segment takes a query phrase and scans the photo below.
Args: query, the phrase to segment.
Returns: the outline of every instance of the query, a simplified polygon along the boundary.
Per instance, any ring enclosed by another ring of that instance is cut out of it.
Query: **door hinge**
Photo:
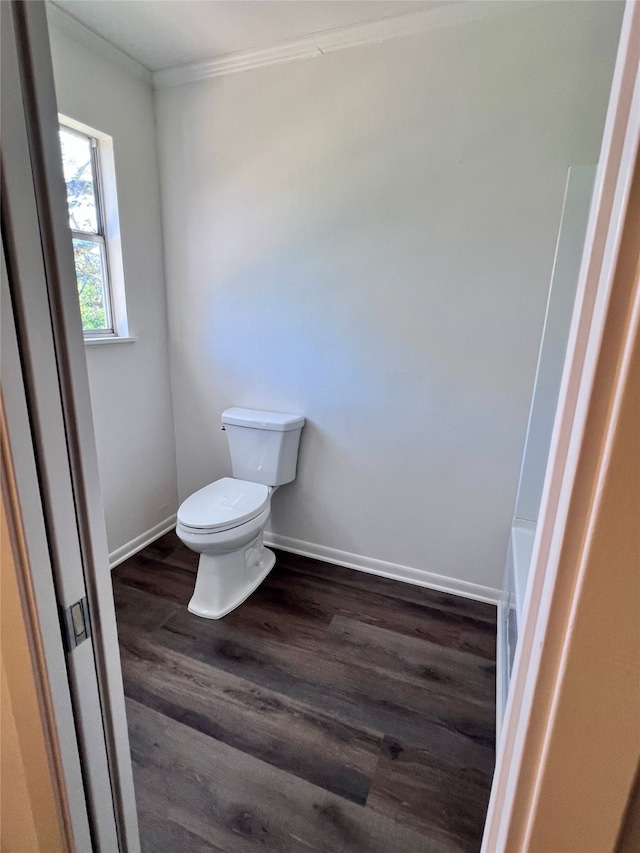
[[[70,652],[83,642],[91,637],[91,629],[87,598],[84,597],[62,611],[62,621],[66,647],[67,651]]]

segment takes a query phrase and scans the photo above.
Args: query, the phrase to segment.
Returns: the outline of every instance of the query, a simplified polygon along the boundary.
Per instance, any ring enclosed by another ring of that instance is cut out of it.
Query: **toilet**
[[[259,585],[275,564],[275,555],[263,545],[263,531],[269,516],[272,496],[277,488],[295,479],[300,436],[305,420],[303,416],[240,408],[228,408],[222,415],[222,428],[226,431],[231,456],[233,477],[224,477],[197,491],[183,502],[178,510],[176,532],[187,547],[200,554],[195,589],[188,606],[190,612],[208,619],[219,619],[241,604]]]

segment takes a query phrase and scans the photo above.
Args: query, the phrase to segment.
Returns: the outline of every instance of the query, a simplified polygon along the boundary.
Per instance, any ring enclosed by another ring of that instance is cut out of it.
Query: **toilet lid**
[[[234,527],[257,516],[268,505],[269,489],[266,485],[230,478],[223,478],[196,492],[184,501],[178,511],[177,519],[182,525],[201,531],[212,531]]]

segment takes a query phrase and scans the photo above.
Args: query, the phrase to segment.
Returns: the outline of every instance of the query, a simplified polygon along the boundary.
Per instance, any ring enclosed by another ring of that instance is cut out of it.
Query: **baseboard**
[[[501,595],[500,590],[418,569],[355,554],[271,533],[265,531],[264,538],[265,544],[293,553],[372,574],[393,579],[427,588],[497,605]],[[175,527],[176,515],[174,514],[162,522],[109,554],[109,564],[111,569],[130,557]]]
[[[384,577],[390,578],[435,590],[497,605],[500,599],[501,591],[496,589],[410,567],[358,555],[268,532],[264,532],[264,543],[282,550]]]
[[[109,554],[109,564],[111,569],[130,557],[176,526],[176,514],[174,514],[155,526]]]

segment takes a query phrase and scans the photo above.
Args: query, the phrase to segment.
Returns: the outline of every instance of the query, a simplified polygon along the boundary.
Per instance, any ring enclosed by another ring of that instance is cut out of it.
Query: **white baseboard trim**
[[[162,535],[168,532],[175,527],[176,521],[176,514],[174,514],[124,545],[118,548],[109,554],[109,563],[110,569],[112,569],[154,541]]]
[[[424,587],[431,589],[497,605],[500,599],[501,591],[496,589],[410,567],[358,555],[268,532],[264,533],[265,544],[293,553],[313,558],[334,564]]]

